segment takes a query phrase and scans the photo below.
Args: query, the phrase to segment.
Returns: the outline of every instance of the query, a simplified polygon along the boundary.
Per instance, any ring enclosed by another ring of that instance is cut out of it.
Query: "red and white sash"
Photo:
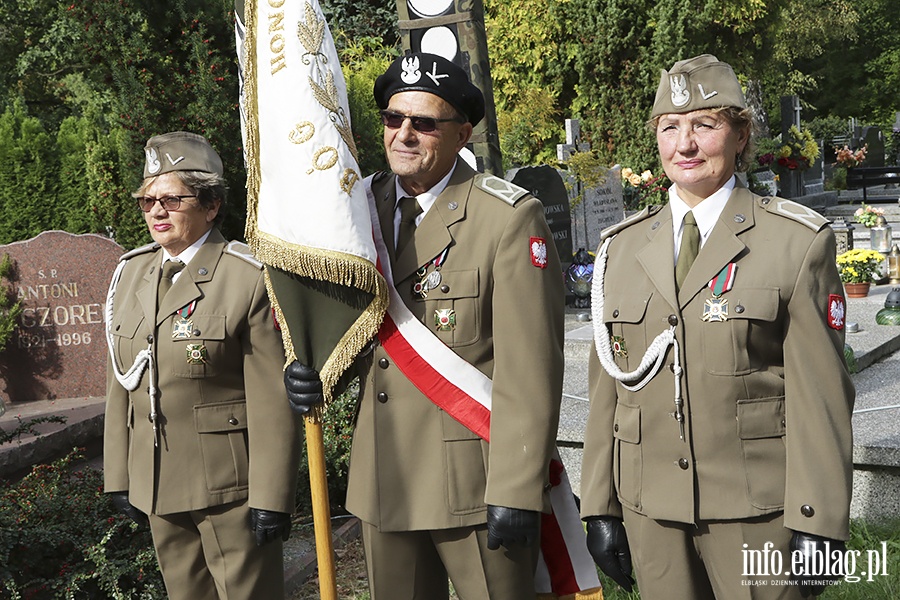
[[[388,310],[378,334],[380,342],[397,367],[425,396],[482,439],[489,441],[492,383],[490,378],[458,355],[431,332],[429,328],[416,318],[404,303],[394,285],[388,251],[381,233],[370,176],[364,181],[371,213],[379,269],[387,280],[390,299]],[[570,485],[557,450],[550,465],[551,513],[542,515],[541,556],[535,578],[536,591],[544,598],[577,598],[581,600],[603,600],[596,568],[586,546],[584,530]]]

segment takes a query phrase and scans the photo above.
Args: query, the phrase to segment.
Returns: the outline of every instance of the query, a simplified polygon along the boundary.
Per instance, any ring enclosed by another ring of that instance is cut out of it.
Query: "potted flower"
[[[865,204],[854,212],[854,219],[859,223],[869,228],[873,227],[876,223],[878,217],[884,215],[884,209],[874,207],[870,205]]]
[[[867,296],[871,283],[879,277],[879,268],[884,258],[882,254],[876,251],[868,249],[851,249],[837,256],[836,260],[841,280],[844,284],[847,297],[858,298]]]

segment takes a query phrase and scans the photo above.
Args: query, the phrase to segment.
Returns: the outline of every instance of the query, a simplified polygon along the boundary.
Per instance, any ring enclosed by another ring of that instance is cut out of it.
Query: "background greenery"
[[[900,81],[900,13],[890,0],[531,0],[483,0],[501,142],[506,167],[555,162],[555,145],[564,141],[564,118],[579,118],[598,163],[660,172],[653,137],[644,127],[661,70],[683,58],[710,51],[733,65],[749,94],[778,128],[780,95],[799,94],[809,126],[821,120],[830,135],[846,133],[848,117],[889,130],[900,105],[896,92]],[[227,237],[242,238],[245,203],[231,4],[230,0],[177,0],[164,4],[142,0],[25,0],[0,4],[0,245],[50,229],[110,234],[126,249],[150,241],[129,194],[140,182],[143,144],[149,136],[178,128],[206,135],[223,157],[231,190],[231,209],[224,227]],[[365,173],[384,167],[379,126],[370,92],[373,80],[399,49],[394,0],[321,0],[340,50],[350,93],[351,114]]]

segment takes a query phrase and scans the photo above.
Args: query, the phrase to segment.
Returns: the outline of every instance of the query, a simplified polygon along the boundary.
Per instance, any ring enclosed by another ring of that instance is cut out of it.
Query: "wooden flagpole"
[[[319,578],[320,600],[337,600],[337,596],[330,510],[326,473],[322,422],[314,416],[304,417],[309,468],[309,473]]]

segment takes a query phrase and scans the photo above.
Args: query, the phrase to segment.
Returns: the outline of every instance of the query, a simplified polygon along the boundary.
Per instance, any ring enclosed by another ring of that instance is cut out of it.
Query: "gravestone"
[[[592,252],[596,251],[599,245],[601,231],[606,228],[619,222],[624,218],[624,205],[623,190],[620,165],[616,165],[605,172],[596,186],[583,190],[583,196],[579,202],[575,197],[576,202],[572,209],[572,225],[573,245],[574,249],[584,248]]]
[[[819,156],[808,169],[801,173],[803,185],[803,195],[820,194],[824,192],[824,168],[825,160],[823,142],[819,140]]]
[[[860,147],[867,145],[866,159],[864,165],[870,167],[885,167],[885,146],[883,133],[879,127],[871,126],[867,126],[861,128],[860,143]]]
[[[9,282],[23,308],[12,337],[0,358],[0,391],[4,400],[14,403],[37,400],[105,396],[107,347],[104,335],[104,306],[111,276],[123,249],[112,240],[96,234],[76,235],[60,231],[48,231],[28,240],[0,246],[0,256],[7,253],[14,264]]]
[[[557,170],[547,165],[517,168],[507,172],[506,179],[517,185],[530,191],[532,195],[539,199],[544,208],[545,218],[552,234],[559,257],[564,269],[572,261],[573,251],[571,232],[571,217],[568,193],[562,178]]]

